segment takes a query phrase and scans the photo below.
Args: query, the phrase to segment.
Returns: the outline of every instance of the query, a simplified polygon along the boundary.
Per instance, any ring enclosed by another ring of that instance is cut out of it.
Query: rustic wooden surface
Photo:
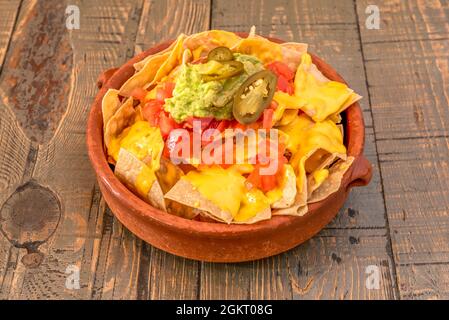
[[[0,0],[0,215],[0,299],[75,299],[247,299],[441,299],[449,296],[449,1],[307,0],[290,1],[272,0],[259,1],[219,0],[168,1],[126,0],[84,1]],[[89,107],[96,93],[95,79],[102,70],[120,65],[135,54],[164,39],[173,38],[180,32],[191,33],[212,28],[246,32],[254,24],[259,33],[292,41],[309,42],[312,51],[329,61],[364,98],[361,103],[367,127],[365,152],[375,168],[373,180],[369,186],[353,190],[343,209],[332,223],[308,242],[286,253],[259,261],[237,264],[202,263],[173,256],[152,247],[134,236],[116,220],[102,199],[86,154],[85,125]],[[65,29],[66,5],[78,5],[81,15],[80,30]],[[365,8],[371,4],[379,5],[381,22],[379,30],[367,30]],[[378,266],[381,276],[379,289],[368,289],[366,268],[371,265]],[[80,269],[80,289],[66,287],[66,280],[73,265]]]

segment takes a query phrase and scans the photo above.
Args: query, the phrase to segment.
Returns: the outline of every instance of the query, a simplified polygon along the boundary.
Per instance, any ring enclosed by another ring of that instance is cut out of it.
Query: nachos
[[[320,201],[339,189],[342,177],[354,160],[348,155],[343,140],[341,113],[361,97],[345,84],[327,79],[314,64],[305,44],[293,42],[278,44],[256,35],[253,28],[248,37],[243,38],[233,33],[219,30],[208,31],[188,36],[182,34],[166,49],[147,57],[134,65],[135,73],[117,90],[109,88],[102,100],[105,150],[116,176],[132,191],[142,199],[158,209],[186,218],[227,223],[253,223],[270,218],[274,215],[304,215],[309,203]]]

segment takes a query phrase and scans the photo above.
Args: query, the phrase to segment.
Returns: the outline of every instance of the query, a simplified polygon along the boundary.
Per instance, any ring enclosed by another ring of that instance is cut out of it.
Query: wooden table
[[[87,1],[0,0],[0,206],[0,299],[46,299],[50,298],[115,299],[241,298],[286,299],[449,299],[449,4],[446,0],[423,1],[333,0],[267,1],[220,0],[170,1],[115,0]],[[213,28],[247,32],[255,24],[259,34],[310,43],[310,49],[331,63],[358,93],[364,96],[362,103],[367,129],[365,153],[374,165],[374,176],[370,186],[353,190],[345,206],[333,222],[310,241],[286,253],[259,261],[237,264],[211,264],[182,259],[156,249],[136,238],[117,221],[104,203],[86,154],[85,137],[86,118],[97,89],[94,82],[101,70],[120,65],[137,53],[165,39],[176,37],[180,32],[191,33]],[[80,29],[67,30],[65,9],[70,4],[78,5],[81,15]],[[380,29],[369,30],[364,23],[370,14],[364,12],[370,3],[380,8]],[[372,272],[371,265],[380,272],[379,289],[365,285]],[[79,289],[70,282],[79,270]]]

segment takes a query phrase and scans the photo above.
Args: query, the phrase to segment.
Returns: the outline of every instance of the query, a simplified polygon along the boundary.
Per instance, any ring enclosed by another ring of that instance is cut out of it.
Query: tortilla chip
[[[282,47],[278,44],[272,42],[264,38],[260,37],[252,37],[240,40],[235,46],[231,48],[234,52],[250,55],[257,57],[264,64],[270,63],[274,61],[282,61],[283,58],[282,53]]]
[[[160,66],[151,82],[144,86],[144,89],[146,89],[166,76],[177,66],[181,64],[184,50],[183,47],[185,36],[184,34],[180,34],[177,39],[173,48],[170,52],[168,57]]]
[[[104,138],[105,147],[109,148],[111,141],[121,133],[124,129],[128,127],[134,122],[136,113],[133,104],[133,98],[128,98],[119,108],[113,116],[109,120],[106,125],[105,129]]]
[[[184,65],[191,61],[193,57],[191,50],[187,49],[185,49],[182,56],[182,64]]]
[[[253,55],[260,59],[265,64],[275,61],[281,61],[287,64],[291,70],[295,71],[300,63],[302,54],[307,52],[308,45],[303,43],[288,42],[280,44],[270,41],[263,37],[256,35],[255,26],[252,26],[248,38],[242,39],[231,48],[233,51],[245,54]]]
[[[308,212],[308,208],[307,204],[302,206],[296,205],[292,206],[288,208],[273,210],[272,213],[273,216],[278,215],[287,215],[302,216]]]
[[[149,60],[158,55],[162,55],[166,53],[171,51],[176,43],[175,41],[171,43],[170,46],[163,50],[153,55],[150,55],[146,57],[142,60],[138,62],[133,65],[136,71],[137,72],[141,70]]]
[[[220,46],[225,46],[231,48],[242,39],[234,33],[220,30],[211,30],[191,35],[186,38],[184,43],[184,47],[192,51],[194,61],[208,54],[213,48]]]
[[[166,52],[166,53],[159,55],[150,56],[150,57],[142,68],[125,82],[120,89],[120,95],[127,97],[129,97],[135,88],[146,88],[148,84],[152,82],[160,68],[163,63],[166,62],[171,52]]]
[[[263,210],[258,213],[253,217],[247,220],[242,221],[238,221],[234,220],[231,222],[234,224],[252,224],[263,220],[267,220],[271,218],[272,214],[270,207],[268,206]]]
[[[109,121],[115,114],[119,108],[120,108],[121,104],[119,97],[118,98],[119,91],[114,89],[109,89],[105,94],[103,97],[102,102],[103,127],[104,132],[105,132],[106,126]]]
[[[313,172],[308,175],[307,180],[308,188],[307,186],[309,198],[311,195],[324,181],[317,181],[314,177],[314,173],[318,171],[325,170],[326,170],[335,162],[339,155],[335,154],[328,154],[324,161],[322,161],[318,167]]]
[[[305,53],[307,53],[308,45],[304,43],[288,42],[280,44],[282,51],[282,57],[283,57],[282,61],[287,64],[287,65],[291,70],[295,71],[299,65],[301,60],[301,56]]]
[[[135,114],[134,123],[135,123],[139,121],[143,121],[145,120],[143,116],[142,110],[142,106],[140,103],[135,109]]]
[[[121,148],[118,157],[114,172],[121,182],[125,184],[130,189],[142,197],[147,202],[157,208],[165,211],[166,209],[163,193],[160,185],[151,169],[131,153],[125,149]],[[154,179],[154,180],[148,192],[142,193],[142,190],[137,190],[137,180],[142,173],[146,175],[144,178],[149,180]],[[152,177],[150,173],[153,173]]]
[[[296,177],[294,173],[293,168],[289,165],[285,165],[285,178],[282,193],[282,197],[270,206],[275,209],[287,208],[293,205],[295,202],[297,190],[296,185]]]
[[[296,72],[294,84],[295,88],[294,95],[297,99],[301,101],[299,107],[316,122],[324,121],[328,117],[337,115],[343,111],[352,104],[362,97],[352,91],[346,84],[330,80],[325,77],[312,62],[310,54],[303,54],[301,58],[301,62]]]
[[[343,176],[350,167],[354,161],[354,157],[349,157],[345,160],[341,160],[337,162],[337,163],[330,167],[329,171],[329,175],[327,179],[312,193],[308,201],[310,203],[318,202],[326,198],[331,194],[339,190]]]
[[[305,178],[301,179],[302,183],[302,187],[298,189],[298,181],[297,179],[296,184],[297,190],[293,205],[288,208],[276,210],[276,214],[280,215],[285,214],[299,215],[302,211],[301,212],[301,208],[307,205],[307,182]]]
[[[207,212],[216,220],[221,222],[232,223],[233,217],[230,212],[225,211],[220,208],[212,202],[206,198],[197,190],[194,187],[190,182],[184,179],[180,179],[166,195],[165,193],[165,198],[178,202],[187,206],[192,207],[199,210]]]
[[[255,37],[256,35],[256,26],[254,25],[252,25],[249,32],[248,37],[248,38]]]

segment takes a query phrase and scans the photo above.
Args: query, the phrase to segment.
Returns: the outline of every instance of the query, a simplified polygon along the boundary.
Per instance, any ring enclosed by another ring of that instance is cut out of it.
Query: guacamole
[[[244,72],[237,76],[228,79],[216,81],[203,81],[200,72],[201,68],[204,68],[204,64],[189,64],[183,65],[180,73],[177,79],[173,93],[173,97],[165,100],[165,110],[170,113],[175,121],[181,122],[192,116],[197,117],[213,117],[216,119],[232,119],[232,100],[235,93],[240,86],[248,77],[257,72],[264,69],[262,62],[256,58],[252,56],[240,54],[234,54],[234,59],[244,64]]]

